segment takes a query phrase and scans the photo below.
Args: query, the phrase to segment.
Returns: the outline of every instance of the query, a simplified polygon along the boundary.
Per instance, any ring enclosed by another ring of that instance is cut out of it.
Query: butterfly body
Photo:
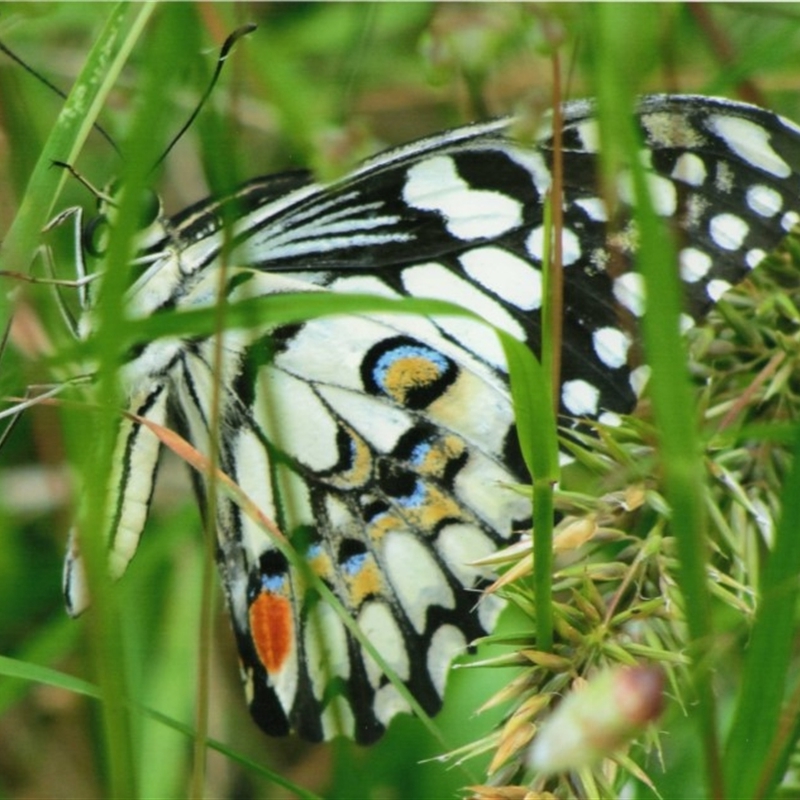
[[[439,709],[450,659],[493,624],[498,605],[471,592],[486,576],[470,565],[530,526],[530,503],[513,485],[528,478],[517,447],[504,353],[490,327],[472,319],[373,313],[313,319],[293,325],[259,324],[223,332],[221,374],[214,375],[214,337],[158,339],[137,346],[121,371],[129,411],[159,425],[173,425],[202,453],[210,449],[213,383],[220,381],[219,465],[287,536],[308,568],[330,589],[373,646],[428,713]],[[251,181],[230,197],[198,204],[149,230],[137,260],[145,270],[125,295],[131,318],[295,292],[372,294],[383,297],[428,297],[456,302],[539,352],[545,230],[543,209],[552,181],[552,143],[547,130],[530,147],[513,140],[508,119],[453,130],[378,156],[331,186],[318,186],[303,172]],[[690,316],[696,317],[760,261],[797,220],[800,130],[762,109],[710,98],[658,96],[644,99],[637,110],[655,210],[680,232],[679,261]],[[296,732],[314,741],[345,732],[363,743],[374,741],[407,702],[307,577],[232,499],[217,498],[218,562],[236,635],[251,711],[269,734]],[[640,280],[631,270],[636,246],[629,175],[619,176],[620,213],[612,216],[597,189],[597,131],[592,104],[577,101],[564,106],[564,339],[561,413],[608,420],[633,408],[637,384],[636,322],[646,303]],[[158,461],[159,441],[145,426],[126,418],[118,433],[108,537],[113,572],[120,575],[133,554],[145,521]],[[64,576],[68,608],[77,614],[87,601],[78,546],[73,544]],[[89,338],[94,322],[90,307],[80,329]]]

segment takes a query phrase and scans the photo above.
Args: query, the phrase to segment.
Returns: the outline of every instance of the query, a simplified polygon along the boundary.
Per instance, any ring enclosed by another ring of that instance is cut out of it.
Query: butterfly
[[[474,563],[531,527],[531,503],[515,486],[530,480],[518,447],[505,356],[492,330],[473,318],[363,312],[227,330],[223,332],[218,465],[278,525],[306,567],[298,569],[262,528],[226,495],[216,498],[217,560],[235,635],[249,707],[258,725],[271,736],[295,732],[313,742],[345,734],[364,744],[378,740],[395,714],[410,710],[407,699],[307,575],[320,579],[426,713],[439,710],[451,660],[494,624],[500,604],[475,592],[488,578]],[[381,153],[332,184],[320,185],[304,171],[254,179],[226,197],[207,199],[170,218],[158,212],[140,234],[135,277],[124,298],[132,318],[298,292],[326,296],[345,293],[444,299],[463,306],[540,353],[546,228],[543,214],[553,175],[553,138],[547,124],[532,144],[516,141],[509,118],[454,129]],[[727,289],[748,274],[797,222],[800,128],[768,111],[736,102],[700,96],[658,95],[642,98],[635,111],[654,209],[675,228],[688,319],[698,320]],[[593,103],[575,100],[562,107],[564,286],[561,415],[611,422],[634,407],[642,375],[636,325],[648,302],[636,266],[636,243],[629,175],[618,175],[621,207],[612,216],[598,190],[598,132]],[[203,454],[211,448],[215,336],[178,336],[141,342],[129,352],[120,374],[128,414],[118,423],[105,540],[113,575],[120,576],[133,556],[147,518],[162,444],[149,425],[174,428]],[[69,613],[79,614],[89,602],[78,534],[71,544],[63,574]],[[94,285],[79,327],[84,338],[92,336]],[[83,238],[86,252],[93,248],[94,222]],[[198,478],[201,503],[207,490]]]

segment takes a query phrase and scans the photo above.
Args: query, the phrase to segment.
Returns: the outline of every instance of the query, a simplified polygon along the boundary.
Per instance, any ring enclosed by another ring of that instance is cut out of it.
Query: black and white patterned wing
[[[489,327],[466,319],[378,315],[325,318],[271,330],[226,333],[221,464],[279,525],[427,712],[439,709],[450,659],[491,623],[496,608],[474,602],[482,576],[469,565],[528,525],[530,506],[510,485],[528,477],[519,458],[503,353]],[[528,147],[509,137],[510,121],[503,120],[448,132],[383,154],[328,188],[298,180],[253,182],[245,188],[245,208],[233,229],[226,263],[235,266],[226,300],[297,291],[443,298],[461,304],[539,351],[544,239],[543,200],[550,187],[552,155],[548,133]],[[637,111],[655,209],[675,227],[688,314],[695,319],[731,285],[747,274],[796,222],[800,196],[800,129],[753,106],[702,97],[657,96],[643,99]],[[239,507],[221,500],[218,553],[253,716],[269,734],[296,732],[314,741],[342,733],[370,743],[407,703],[333,610]],[[636,233],[629,206],[629,179],[618,176],[622,211],[611,221],[597,189],[598,137],[592,104],[578,101],[564,106],[564,318],[561,405],[565,415],[601,418],[633,409],[638,362],[637,320],[646,305],[640,279],[634,271]],[[181,244],[129,300],[138,313],[214,301],[223,202],[199,206],[171,221],[171,240]],[[169,412],[199,449],[207,448],[212,356],[210,340],[144,347],[132,369],[163,390]]]
[[[481,579],[466,564],[509,539],[528,518],[527,503],[507,485],[526,476],[516,450],[502,351],[486,326],[459,318],[420,320],[376,316],[318,320],[280,331],[248,348],[230,410],[239,432],[227,441],[230,471],[256,497],[267,473],[277,497],[279,484],[287,484],[296,517],[289,525],[307,558],[429,713],[438,709],[448,663],[489,620],[471,612],[475,596],[460,589]],[[256,266],[253,281],[275,292],[276,272],[294,289],[310,281],[315,290],[440,298],[460,303],[538,349],[544,237],[542,201],[550,186],[551,154],[546,137],[533,149],[512,142],[502,121],[455,131],[380,156],[334,187],[281,198],[283,207],[245,222],[232,261]],[[664,96],[645,99],[638,110],[655,209],[676,226],[688,313],[695,318],[762,259],[796,221],[800,136],[794,126],[758,108],[705,98]],[[222,550],[235,552],[227,582],[254,715],[268,732],[296,729],[311,739],[342,730],[370,742],[405,703],[331,610],[312,595],[274,547],[231,507],[222,523]],[[645,307],[640,278],[634,271],[635,231],[629,217],[612,230],[597,190],[597,131],[590,103],[565,106],[564,340],[562,410],[569,415],[594,417],[630,411],[634,403],[636,321]],[[283,501],[273,500],[273,510],[282,521]],[[619,177],[623,202],[628,182]]]
[[[227,407],[224,464],[231,476],[277,520],[311,568],[331,588],[371,642],[429,714],[439,709],[449,660],[491,624],[498,607],[463,588],[477,584],[482,575],[468,563],[493,551],[515,532],[529,526],[529,502],[509,485],[522,478],[521,465],[510,466],[506,450],[514,421],[505,386],[469,354],[445,340],[431,323],[352,317],[307,322],[275,351],[276,338],[251,344],[242,363],[249,380],[257,374],[252,392],[238,390]],[[335,611],[321,599],[258,527],[231,504],[221,508],[220,549],[253,711],[262,727],[277,734],[292,729],[313,740],[344,732],[365,743],[377,738],[393,715],[409,706],[353,637]],[[266,347],[273,355],[264,363]]]

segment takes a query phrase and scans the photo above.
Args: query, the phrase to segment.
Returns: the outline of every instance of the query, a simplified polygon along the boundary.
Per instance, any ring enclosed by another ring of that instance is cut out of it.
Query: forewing
[[[304,272],[340,291],[363,285],[347,276],[375,276],[399,294],[441,298],[461,303],[530,344],[536,354],[540,347],[541,270],[544,250],[543,201],[552,183],[552,142],[546,125],[534,145],[512,140],[509,120],[463,128],[382,154],[336,185],[286,196],[277,210],[247,219],[236,256],[260,269]],[[799,204],[800,132],[795,125],[755,106],[707,97],[662,95],[642,99],[636,114],[644,149],[638,155],[648,171],[653,206],[675,229],[679,271],[685,287],[687,316],[697,320],[729,287],[742,279],[795,226]],[[637,399],[630,374],[642,361],[636,346],[637,322],[646,305],[641,279],[634,269],[637,238],[630,174],[623,170],[610,188],[616,206],[612,216],[599,189],[599,136],[593,103],[580,100],[564,105],[564,228],[562,234],[564,277],[564,316],[562,412],[574,417],[629,412]],[[460,342],[475,324],[454,318],[447,323],[453,341]],[[504,361],[493,343],[478,356],[502,370]],[[470,338],[479,346],[487,341],[481,331]]]

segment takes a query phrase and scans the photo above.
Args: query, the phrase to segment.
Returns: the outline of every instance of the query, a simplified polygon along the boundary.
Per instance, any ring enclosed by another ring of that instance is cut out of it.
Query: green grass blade
[[[505,333],[498,331],[509,368],[510,384],[518,436],[523,455],[533,480],[534,589],[536,608],[536,629],[537,647],[545,651],[552,649],[553,639],[552,577],[553,565],[554,487],[559,479],[558,445],[556,422],[552,404],[551,384],[544,369],[527,346]]]
[[[652,374],[649,388],[659,435],[659,452],[671,514],[671,531],[676,539],[679,558],[678,581],[684,598],[697,707],[695,711],[703,747],[709,796],[722,798],[724,794],[714,697],[707,654],[712,646],[711,602],[706,583],[707,550],[703,493],[704,476],[694,415],[685,413],[694,406],[689,384],[685,347],[680,335],[681,293],[674,245],[651,205],[643,167],[635,156],[625,160],[632,175],[636,201],[639,238],[637,265],[645,280],[648,305],[642,323],[642,333]],[[613,59],[598,57],[597,93],[600,133],[605,159],[618,159],[641,151],[631,118],[635,88],[630,73],[622,74],[622,65]],[[612,5],[595,7],[593,15],[597,32],[596,51],[627,53],[629,59],[638,51],[627,38],[632,8]]]
[[[792,653],[798,593],[800,589],[797,578],[800,573],[800,437],[798,434],[794,451],[794,464],[782,492],[781,515],[772,552],[768,558],[761,577],[761,596],[751,635],[734,719],[726,741],[725,758],[726,785],[736,788],[741,797],[765,798],[772,797],[786,767],[787,745],[794,745],[793,741],[781,742],[776,736]],[[784,757],[775,757],[782,750]]]

